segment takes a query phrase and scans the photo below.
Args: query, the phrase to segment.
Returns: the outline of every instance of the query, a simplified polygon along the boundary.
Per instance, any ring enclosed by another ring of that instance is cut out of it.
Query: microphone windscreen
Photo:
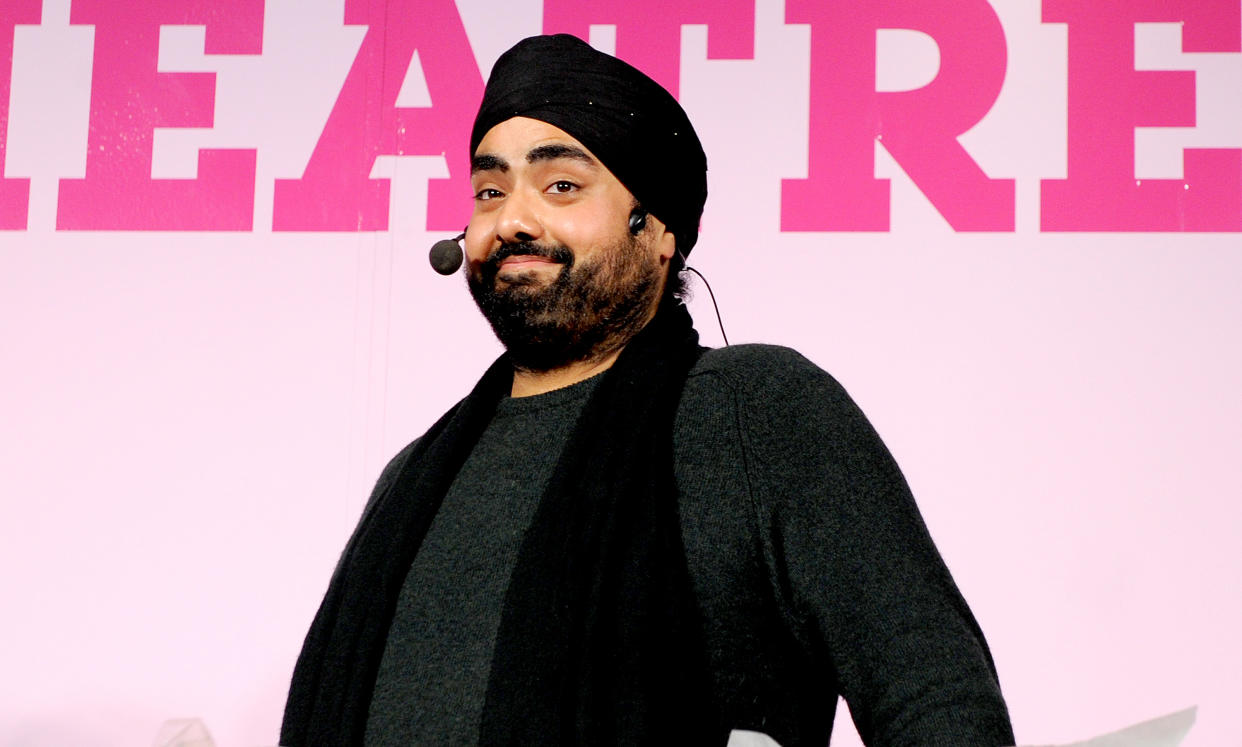
[[[463,251],[455,239],[445,239],[437,242],[431,248],[429,255],[429,261],[434,270],[443,275],[451,275],[461,267],[464,258]]]

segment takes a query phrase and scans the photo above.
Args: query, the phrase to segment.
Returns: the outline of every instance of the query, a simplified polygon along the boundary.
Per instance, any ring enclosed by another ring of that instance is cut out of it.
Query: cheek
[[[625,232],[625,217],[618,217],[614,211],[595,209],[585,209],[577,211],[567,211],[560,216],[554,231],[559,242],[576,249],[588,250],[594,247],[609,245]]]
[[[466,236],[462,242],[467,260],[470,264],[476,265],[485,259],[491,248],[490,233],[483,226],[487,219],[472,220],[467,227]]]

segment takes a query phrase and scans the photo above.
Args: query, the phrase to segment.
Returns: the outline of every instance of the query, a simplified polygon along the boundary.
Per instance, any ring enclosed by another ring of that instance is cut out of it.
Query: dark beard
[[[636,238],[627,235],[589,261],[577,262],[571,250],[564,246],[544,246],[527,242],[503,245],[482,263],[477,273],[469,271],[467,278],[471,294],[509,355],[516,370],[543,373],[572,363],[597,361],[624,346],[644,325],[659,291],[660,265],[643,250]],[[502,259],[516,255],[534,255],[548,258],[563,265],[554,280],[548,284],[528,273],[509,280],[496,281]]]

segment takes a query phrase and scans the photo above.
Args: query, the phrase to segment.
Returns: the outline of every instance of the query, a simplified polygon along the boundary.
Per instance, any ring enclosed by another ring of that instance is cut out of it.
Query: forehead
[[[533,152],[550,153],[562,152],[564,156],[591,163],[606,170],[602,163],[578,140],[559,128],[543,121],[524,117],[513,117],[492,127],[480,141],[474,157],[490,155],[499,157],[507,163],[520,163],[526,161]],[[548,150],[547,146],[568,146],[562,151]]]
[[[584,148],[577,140],[563,130],[549,123],[528,117],[516,116],[503,121],[493,126],[480,141],[476,153],[481,153],[500,147],[510,147],[524,143],[537,143],[548,141],[571,143]]]

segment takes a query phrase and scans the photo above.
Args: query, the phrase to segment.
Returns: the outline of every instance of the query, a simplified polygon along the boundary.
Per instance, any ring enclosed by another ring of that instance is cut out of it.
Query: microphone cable
[[[706,277],[699,271],[695,268],[686,264],[683,255],[683,263],[685,270],[692,272],[700,278],[707,289],[717,318],[719,328],[726,347],[730,345],[724,329],[722,318],[712,289]]]

